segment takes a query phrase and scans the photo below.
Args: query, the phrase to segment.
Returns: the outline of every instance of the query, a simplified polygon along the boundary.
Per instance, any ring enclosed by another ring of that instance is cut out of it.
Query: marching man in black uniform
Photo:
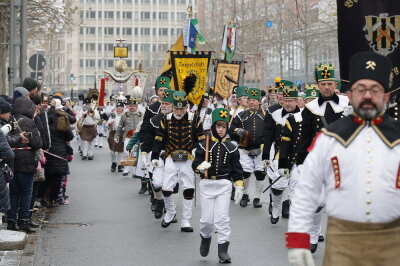
[[[143,124],[141,128],[141,132],[144,132],[143,141],[141,145],[141,156],[143,165],[147,167],[149,163],[146,158],[151,154],[153,143],[158,131],[161,119],[168,114],[172,113],[173,105],[173,95],[174,91],[169,89],[163,89],[163,95],[161,105],[161,112],[150,119],[150,123]],[[159,219],[163,216],[164,204],[162,192],[164,161],[159,159],[158,167],[154,169],[152,177],[152,182],[154,190],[154,204],[155,218]]]
[[[321,190],[325,189],[328,220],[324,265],[400,265],[400,210],[398,202],[400,201],[400,124],[384,114],[384,107],[389,100],[390,81],[389,81],[392,65],[388,58],[373,52],[363,52],[355,55],[350,59],[350,91],[348,95],[354,110],[353,114],[337,121],[323,129],[310,147],[310,152],[302,166],[291,207],[288,231],[286,235],[286,245],[289,249],[288,256],[291,265],[314,265],[310,249],[310,239],[309,232],[315,211],[319,207]]]
[[[265,122],[266,138],[262,157],[264,166],[268,173],[270,180],[274,181],[281,176],[283,176],[272,186],[271,191],[272,204],[271,223],[275,224],[279,221],[279,217],[282,210],[282,204],[283,192],[287,187],[289,182],[287,174],[278,172],[279,147],[281,142],[282,128],[285,125],[286,121],[290,114],[294,114],[300,111],[299,107],[297,105],[298,90],[291,81],[281,81],[286,83],[283,88],[283,106],[270,114],[267,114],[264,121]],[[273,148],[271,153],[271,147]],[[273,157],[270,158],[271,154]]]
[[[200,174],[202,179],[199,183],[201,209],[200,230],[201,241],[200,254],[204,257],[208,255],[211,242],[211,237],[215,229],[217,232],[218,254],[221,263],[230,263],[231,259],[227,252],[229,245],[229,239],[231,231],[229,223],[229,207],[233,181],[236,188],[235,193],[235,201],[237,205],[243,195],[243,171],[239,160],[240,155],[236,145],[226,139],[230,117],[228,109],[222,108],[217,108],[212,113],[211,141],[208,136],[205,141],[200,142],[199,146],[196,150],[195,158],[192,165],[194,171]]]
[[[262,161],[262,153],[261,146],[265,141],[264,119],[265,115],[265,111],[260,107],[261,95],[261,91],[257,88],[250,88],[248,97],[249,109],[238,114],[233,120],[231,128],[229,130],[229,135],[239,144],[240,162],[243,168],[244,184],[244,194],[239,206],[246,207],[249,201],[248,188],[251,174],[254,173],[256,180],[256,190],[252,205],[256,208],[262,207],[260,200],[261,193],[264,185],[265,176],[264,167]]]
[[[194,232],[190,224],[192,213],[195,183],[195,177],[191,166],[193,161],[192,150],[197,147],[198,142],[205,139],[201,122],[198,116],[193,113],[187,111],[188,103],[186,93],[182,91],[176,91],[173,95],[173,113],[163,117],[160,123],[160,126],[152,148],[151,162],[156,169],[160,163],[160,154],[163,149],[165,152],[165,163],[162,190],[166,212],[161,225],[163,228],[167,228],[176,215],[176,210],[172,194],[174,188],[179,180],[183,191],[183,206],[181,228],[181,232]]]

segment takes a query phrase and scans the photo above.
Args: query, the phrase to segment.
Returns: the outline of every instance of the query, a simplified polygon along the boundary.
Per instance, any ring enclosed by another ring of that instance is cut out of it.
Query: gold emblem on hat
[[[326,79],[330,77],[331,75],[332,74],[328,71],[330,70],[324,69],[322,75],[324,79]]]
[[[165,84],[166,83],[166,79],[160,79],[160,84]]]
[[[257,96],[258,92],[257,94],[257,91],[253,90],[252,92],[252,96]]]
[[[370,69],[375,70],[376,64],[374,61],[367,61],[366,64],[367,65],[365,69],[367,69],[372,68]]]
[[[168,98],[169,94],[168,92],[164,92],[163,95],[164,98]]]
[[[222,110],[221,110],[219,114],[220,117],[222,118],[226,118],[228,115],[226,111]]]

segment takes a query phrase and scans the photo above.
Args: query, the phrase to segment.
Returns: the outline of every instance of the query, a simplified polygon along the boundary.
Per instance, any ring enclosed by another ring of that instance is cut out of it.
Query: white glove
[[[293,248],[289,249],[288,254],[289,265],[294,266],[315,266],[314,260],[313,260],[311,252],[309,249],[299,248]]]
[[[236,186],[235,184],[235,193],[234,197],[235,205],[238,205],[240,202],[243,196],[244,192],[244,187],[242,186]]]
[[[136,153],[138,149],[138,144],[135,144],[132,148],[132,153]]]
[[[289,175],[288,169],[282,168],[277,170],[279,171],[278,172],[280,176],[283,176],[288,177]]]
[[[194,112],[198,110],[198,106],[196,105],[194,105],[191,110],[191,112]]]
[[[154,168],[158,168],[159,164],[159,160],[155,159],[154,159],[151,161]]]
[[[141,155],[143,166],[147,166],[148,165],[147,162],[147,153],[146,152],[142,152]]]
[[[264,167],[265,171],[268,167],[270,167],[271,164],[269,160],[263,160]]]
[[[203,161],[197,168],[199,171],[203,173],[205,170],[210,168],[211,166],[211,164],[209,162]]]
[[[245,131],[243,128],[237,128],[234,132],[237,136],[242,137]]]

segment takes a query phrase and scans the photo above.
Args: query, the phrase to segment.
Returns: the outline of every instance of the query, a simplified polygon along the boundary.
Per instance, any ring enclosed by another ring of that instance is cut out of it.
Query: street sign
[[[265,21],[265,27],[269,28],[272,27],[273,24],[272,21]]]
[[[43,55],[41,54],[35,54],[31,56],[29,60],[29,65],[32,70],[38,71],[42,70],[45,66],[46,65],[46,61]]]
[[[303,81],[302,83],[302,80],[296,80],[295,83],[296,86],[302,85]]]
[[[30,77],[37,80],[37,81],[41,81],[43,78],[43,72],[30,72]]]

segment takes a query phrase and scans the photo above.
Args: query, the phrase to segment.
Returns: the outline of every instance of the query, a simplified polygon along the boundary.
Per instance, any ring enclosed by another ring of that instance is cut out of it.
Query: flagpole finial
[[[193,14],[193,8],[190,4],[190,6],[188,6],[187,11],[188,18],[192,18]]]

